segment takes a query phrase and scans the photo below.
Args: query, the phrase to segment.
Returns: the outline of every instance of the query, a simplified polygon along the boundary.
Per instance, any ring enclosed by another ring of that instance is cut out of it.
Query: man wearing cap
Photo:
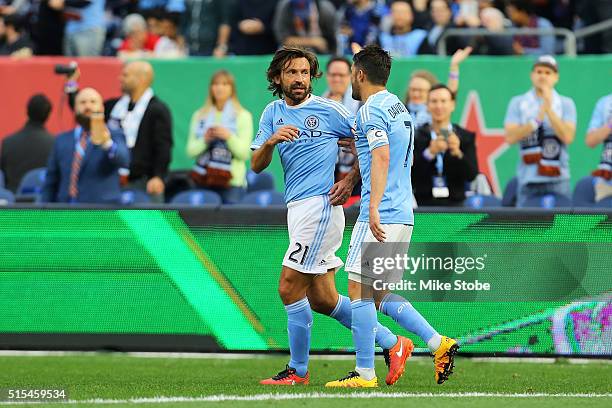
[[[612,196],[612,93],[599,99],[594,110],[589,124],[585,142],[591,149],[602,144],[602,151],[600,161],[597,167],[591,174],[596,178],[594,186],[595,194],[595,201],[599,201],[607,197]]]
[[[558,66],[556,60],[551,56],[540,56],[534,64],[531,73],[532,88],[527,93],[513,97],[509,104],[505,119],[505,131],[506,141],[511,144],[520,143],[520,159],[517,172],[518,183],[517,206],[523,207],[529,198],[553,193],[570,197],[569,155],[566,148],[574,140],[576,128],[576,107],[572,99],[559,95],[554,88],[559,79]]]

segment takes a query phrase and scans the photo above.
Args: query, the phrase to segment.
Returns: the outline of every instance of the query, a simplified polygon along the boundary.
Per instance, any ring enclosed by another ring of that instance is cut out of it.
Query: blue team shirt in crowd
[[[598,129],[611,122],[612,122],[612,93],[599,99],[596,105],[589,123],[588,130],[589,132],[593,130]]]
[[[284,172],[285,188],[285,199],[286,203],[319,195],[327,195],[334,183],[334,173],[338,152],[338,143],[339,138],[353,137],[352,128],[354,118],[347,109],[337,102],[328,100],[312,94],[306,101],[296,106],[288,106],[284,100],[277,100],[268,104],[261,116],[258,132],[251,146],[252,151],[258,149],[281,127],[291,125],[299,128],[299,138],[291,142],[284,142],[277,145]]]
[[[411,171],[414,143],[414,136],[413,119],[399,98],[385,89],[369,97],[357,114],[355,126],[356,136],[356,144],[362,181],[361,207],[358,221],[369,222],[369,207],[371,188],[371,172],[372,150],[389,144],[390,156],[388,174],[385,191],[379,207],[380,220],[382,224],[414,224],[413,211],[411,177]]]

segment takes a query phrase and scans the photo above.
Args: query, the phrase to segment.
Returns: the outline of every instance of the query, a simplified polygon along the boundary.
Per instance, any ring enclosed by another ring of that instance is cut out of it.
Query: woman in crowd
[[[253,136],[252,114],[242,107],[238,99],[234,77],[228,71],[220,70],[213,75],[210,82],[208,95],[204,105],[193,114],[191,122],[187,146],[187,154],[197,160],[192,173],[194,180],[199,186],[217,191],[221,196],[224,203],[236,203],[240,201],[246,192],[246,163],[250,155],[250,146]]]

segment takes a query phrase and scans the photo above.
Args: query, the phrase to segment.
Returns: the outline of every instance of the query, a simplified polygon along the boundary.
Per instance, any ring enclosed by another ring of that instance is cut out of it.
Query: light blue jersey
[[[352,125],[355,118],[340,104],[312,94],[306,101],[296,106],[288,106],[284,100],[276,100],[267,105],[261,117],[258,132],[254,141],[251,146],[252,151],[258,149],[281,127],[291,125],[299,128],[299,138],[291,142],[284,142],[277,145],[284,171],[285,189],[285,199],[286,203],[319,195],[327,195],[334,183],[334,173],[338,152],[338,139],[352,137]]]
[[[369,97],[365,104],[360,109],[356,118],[356,144],[362,181],[361,205],[358,221],[369,222],[369,208],[371,188],[371,164],[372,158],[371,151],[382,146],[389,145],[390,155],[388,174],[385,191],[379,207],[381,224],[414,224],[411,179],[411,171],[414,143],[414,135],[413,120],[404,105],[396,95],[384,90]]]

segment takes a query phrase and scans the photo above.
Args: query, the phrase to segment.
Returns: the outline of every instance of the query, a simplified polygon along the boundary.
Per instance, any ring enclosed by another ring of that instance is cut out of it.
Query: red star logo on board
[[[495,195],[500,196],[502,192],[496,170],[495,161],[509,146],[505,141],[504,132],[504,128],[486,128],[485,119],[479,97],[477,92],[471,91],[468,95],[466,104],[461,118],[460,125],[465,128],[476,133],[476,144],[478,165],[480,173],[485,174],[491,185]]]

